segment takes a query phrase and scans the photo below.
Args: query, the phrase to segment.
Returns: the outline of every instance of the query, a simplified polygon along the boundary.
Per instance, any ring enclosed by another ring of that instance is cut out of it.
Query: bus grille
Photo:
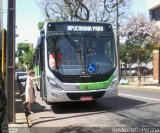
[[[79,93],[67,93],[67,96],[72,100],[80,100],[80,97],[83,96],[92,96],[94,100],[95,99],[100,98],[105,94],[105,91],[99,91],[97,92],[93,92]]]

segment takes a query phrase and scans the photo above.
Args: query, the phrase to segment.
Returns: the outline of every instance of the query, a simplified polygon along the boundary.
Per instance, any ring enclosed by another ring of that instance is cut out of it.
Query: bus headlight
[[[64,89],[60,86],[60,85],[55,82],[55,80],[50,77],[47,76],[48,81],[52,88],[52,89],[59,90],[60,91]]]
[[[118,82],[118,76],[115,76],[112,81],[110,85],[111,87],[116,85]]]

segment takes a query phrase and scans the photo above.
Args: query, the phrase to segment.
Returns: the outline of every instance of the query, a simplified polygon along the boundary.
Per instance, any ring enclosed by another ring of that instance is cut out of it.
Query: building
[[[147,0],[147,7],[149,11],[149,17],[151,21],[155,21],[156,24],[160,26],[160,0]],[[160,55],[158,50],[154,50],[153,59],[153,77],[156,81],[157,80],[159,79],[159,66],[160,68],[159,63],[160,65],[159,61]]]
[[[149,17],[151,21],[157,21],[157,22],[160,26],[160,1],[158,0],[148,0],[148,5],[147,6],[149,10]]]

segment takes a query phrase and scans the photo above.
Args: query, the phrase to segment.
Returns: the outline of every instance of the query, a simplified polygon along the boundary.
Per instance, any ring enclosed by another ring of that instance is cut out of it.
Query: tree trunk
[[[140,63],[138,59],[138,74],[137,72],[138,80],[138,86],[142,85],[141,84],[141,76],[140,67]]]

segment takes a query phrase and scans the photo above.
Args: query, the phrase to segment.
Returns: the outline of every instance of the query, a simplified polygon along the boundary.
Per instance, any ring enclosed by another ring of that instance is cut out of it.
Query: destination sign
[[[103,26],[67,26],[67,30],[70,31],[104,31],[104,30]]]

